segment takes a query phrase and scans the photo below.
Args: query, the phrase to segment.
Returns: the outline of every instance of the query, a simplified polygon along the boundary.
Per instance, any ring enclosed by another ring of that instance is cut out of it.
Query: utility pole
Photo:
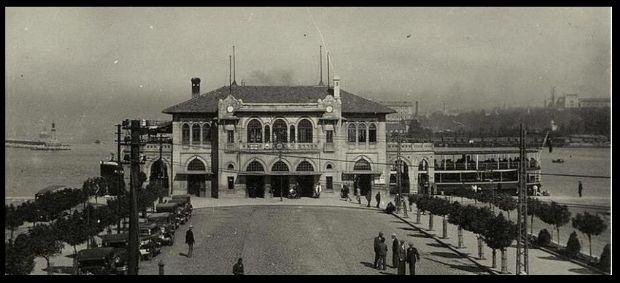
[[[396,204],[397,209],[397,213],[400,213],[401,207],[401,197],[402,193],[401,178],[401,134],[400,130],[398,130],[397,135],[397,158],[396,162],[397,170],[397,184],[398,192]]]
[[[138,227],[137,196],[138,175],[140,171],[140,144],[141,128],[139,120],[131,120],[130,128],[131,140],[130,146],[131,152],[130,183],[130,204],[129,227],[128,259],[128,275],[138,275],[138,270],[139,258]]]
[[[121,183],[124,181],[121,172],[123,172],[123,169],[121,157],[121,125],[117,123],[117,133],[116,131],[117,137],[117,169],[115,170],[117,187],[118,191],[117,192],[117,196],[118,214],[121,215],[121,203],[120,199],[122,192],[124,195],[124,186],[121,187]],[[119,217],[117,224],[117,233],[121,233],[121,218]],[[121,188],[123,189],[121,192]]]
[[[517,221],[518,229],[517,242],[516,275],[526,274],[525,275],[529,274],[528,253],[527,217],[527,178],[526,167],[527,163],[526,159],[526,130],[521,122],[520,129],[520,147],[519,180],[518,205],[517,207],[518,211]]]

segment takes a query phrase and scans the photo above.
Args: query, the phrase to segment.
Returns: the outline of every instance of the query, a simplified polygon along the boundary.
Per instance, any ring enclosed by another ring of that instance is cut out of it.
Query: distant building
[[[609,108],[610,106],[610,99],[608,98],[581,98],[583,99],[579,99],[579,108]]]
[[[417,117],[418,109],[418,101],[415,102],[415,111],[413,102],[409,101],[378,101],[383,105],[395,110],[397,112],[390,114],[386,115],[387,132],[392,132],[398,130],[402,130],[409,131],[409,121]],[[400,125],[402,121],[405,125]]]

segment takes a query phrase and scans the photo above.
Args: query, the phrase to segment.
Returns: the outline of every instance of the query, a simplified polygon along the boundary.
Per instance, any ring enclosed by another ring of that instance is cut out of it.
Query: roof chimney
[[[334,84],[333,93],[335,98],[339,99],[340,97],[340,79],[338,75],[334,75],[333,80],[333,86]]]
[[[198,78],[196,77],[191,79],[192,87],[192,98],[195,98],[200,96],[200,81],[202,81]]]

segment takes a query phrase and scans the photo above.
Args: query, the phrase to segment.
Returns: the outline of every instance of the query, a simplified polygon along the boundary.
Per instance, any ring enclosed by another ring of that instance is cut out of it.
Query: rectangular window
[[[230,143],[234,143],[234,131],[232,130],[228,130],[227,133],[227,142]]]
[[[326,189],[329,190],[333,190],[333,177],[329,176],[327,176],[326,179]]]
[[[328,130],[327,132],[326,130],[326,142],[329,143],[333,143],[333,132],[332,130]]]

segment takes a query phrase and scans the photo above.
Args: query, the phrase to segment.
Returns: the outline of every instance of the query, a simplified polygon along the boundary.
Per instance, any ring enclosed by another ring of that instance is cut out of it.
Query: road
[[[242,206],[237,207],[208,208],[195,210],[191,221],[196,239],[193,258],[186,258],[187,247],[184,243],[184,237],[188,224],[183,225],[177,231],[174,246],[162,248],[162,254],[149,261],[143,261],[140,265],[140,274],[157,274],[160,259],[165,263],[165,273],[175,275],[200,274],[231,274],[233,265],[239,257],[243,257],[246,274],[266,275],[277,274],[337,274],[362,275],[395,274],[397,270],[389,267],[384,272],[371,268],[374,259],[373,239],[380,230],[389,238],[393,232],[398,238],[413,242],[421,254],[421,260],[417,266],[417,274],[449,275],[464,274],[487,274],[466,258],[461,257],[392,216],[377,210],[346,208],[300,206]],[[391,265],[391,244],[388,256],[388,265]]]

